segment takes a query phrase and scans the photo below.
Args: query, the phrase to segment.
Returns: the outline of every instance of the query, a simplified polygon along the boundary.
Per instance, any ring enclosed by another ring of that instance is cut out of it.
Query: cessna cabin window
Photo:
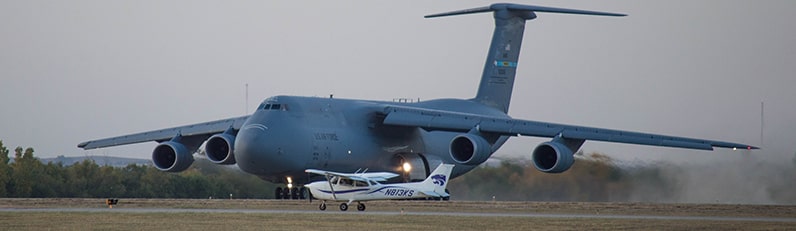
[[[354,182],[354,186],[357,187],[362,187],[369,186],[367,182],[363,181],[355,180]]]
[[[352,186],[353,184],[352,180],[343,178],[339,181],[338,185],[347,186]]]

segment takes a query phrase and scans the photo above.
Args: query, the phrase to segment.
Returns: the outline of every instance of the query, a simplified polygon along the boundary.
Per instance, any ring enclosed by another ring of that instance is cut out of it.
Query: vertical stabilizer
[[[526,21],[536,18],[535,12],[578,14],[610,16],[626,16],[622,14],[600,12],[537,6],[501,3],[489,6],[424,16],[428,18],[457,15],[488,12],[493,12],[495,23],[495,28],[477,94],[474,100],[480,103],[493,107],[507,113],[511,98],[522,40]]]
[[[432,196],[444,197],[448,196],[445,190],[448,182],[450,179],[450,175],[454,166],[455,165],[449,164],[440,164],[421,184],[424,194]]]

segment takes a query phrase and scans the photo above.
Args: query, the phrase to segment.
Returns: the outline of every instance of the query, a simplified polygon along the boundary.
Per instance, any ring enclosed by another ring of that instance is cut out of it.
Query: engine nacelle
[[[549,142],[546,142],[541,144],[535,148],[532,154],[532,159],[535,167],[540,171],[548,173],[560,173],[569,169],[574,164],[574,151],[578,150],[582,144],[584,140],[573,140],[557,138]]]
[[[172,141],[169,141],[158,144],[153,152],[152,156],[153,162],[156,168],[162,171],[171,172],[180,172],[185,170],[190,167],[194,160],[191,152],[181,143]]]
[[[450,143],[450,154],[453,160],[460,164],[471,165],[477,165],[486,161],[489,157],[491,153],[491,146],[483,137],[472,134],[462,134],[454,137]]]
[[[230,165],[236,163],[234,155],[234,142],[235,138],[233,135],[222,133],[211,136],[207,141],[205,145],[205,153],[207,154],[207,158],[212,162],[218,164]]]

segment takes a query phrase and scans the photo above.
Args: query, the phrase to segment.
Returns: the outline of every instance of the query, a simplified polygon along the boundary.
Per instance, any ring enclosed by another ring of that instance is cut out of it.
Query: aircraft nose
[[[235,147],[235,156],[238,165],[243,171],[254,174],[260,174],[265,170],[261,167],[265,165],[264,160],[266,153],[266,149],[264,146],[266,137],[267,127],[261,124],[248,124],[243,126],[236,136]]]

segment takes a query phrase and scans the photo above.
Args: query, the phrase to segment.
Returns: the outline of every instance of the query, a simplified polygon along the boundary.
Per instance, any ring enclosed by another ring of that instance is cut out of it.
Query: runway
[[[778,217],[736,217],[714,216],[675,216],[653,215],[632,215],[610,214],[563,214],[529,213],[485,212],[413,212],[407,211],[403,212],[399,211],[330,211],[308,210],[284,210],[262,209],[207,209],[189,208],[185,209],[179,208],[65,208],[0,208],[0,212],[72,212],[95,213],[231,213],[254,214],[325,214],[358,216],[371,215],[393,216],[404,215],[431,216],[481,217],[509,217],[532,218],[577,219],[620,219],[625,220],[629,219],[642,220],[662,220],[673,221],[677,220],[696,221],[729,221],[762,222],[777,222],[796,223],[796,218]]]

